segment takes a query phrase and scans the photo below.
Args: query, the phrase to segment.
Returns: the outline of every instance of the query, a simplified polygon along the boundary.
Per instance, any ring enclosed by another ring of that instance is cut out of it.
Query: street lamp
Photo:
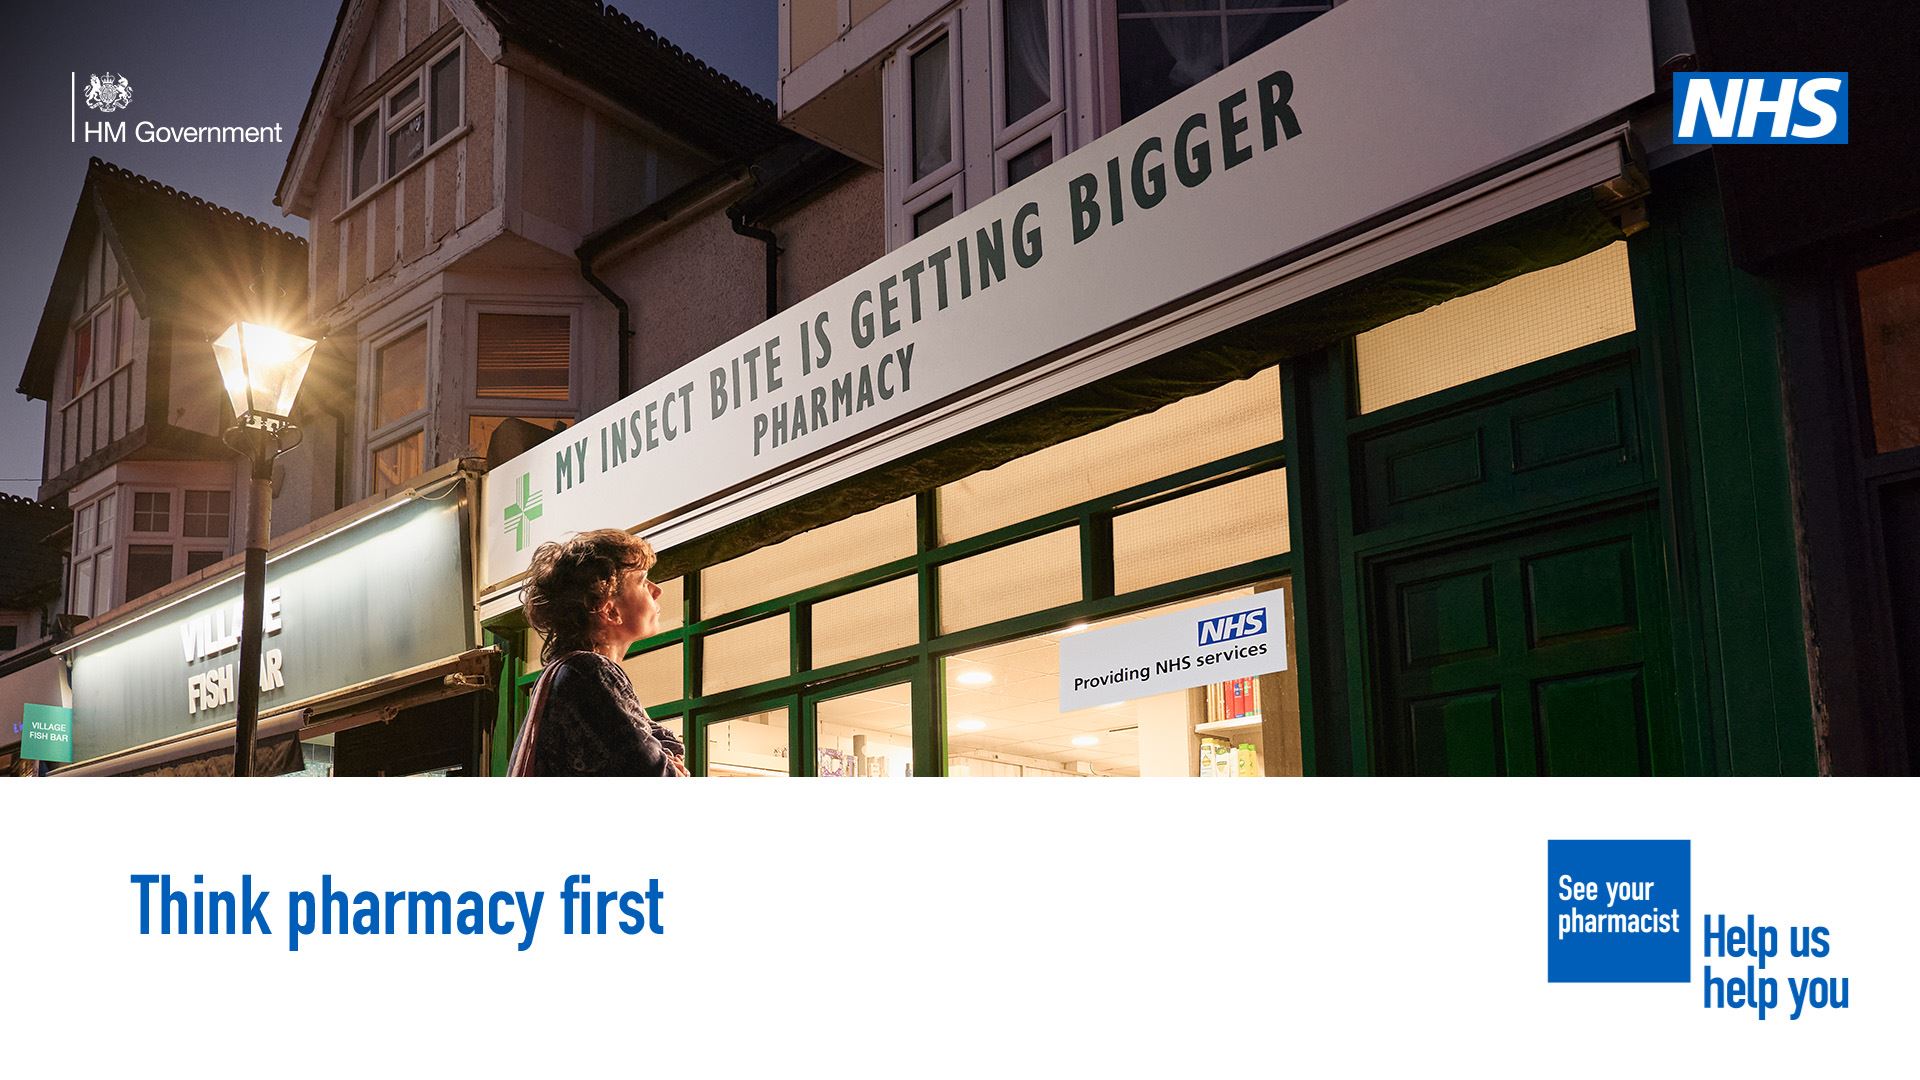
[[[252,322],[238,321],[212,343],[222,380],[239,423],[224,432],[225,443],[249,459],[251,467],[243,588],[243,612],[233,776],[251,776],[259,704],[265,564],[270,530],[272,466],[279,454],[299,444],[300,432],[289,418],[318,341]]]

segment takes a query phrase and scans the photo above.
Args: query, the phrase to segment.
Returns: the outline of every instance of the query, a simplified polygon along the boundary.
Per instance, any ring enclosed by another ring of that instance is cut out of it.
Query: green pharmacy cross
[[[532,487],[530,473],[521,475],[518,481],[518,501],[505,507],[505,522],[507,530],[514,535],[516,553],[525,547],[527,525],[543,515],[542,493]]]

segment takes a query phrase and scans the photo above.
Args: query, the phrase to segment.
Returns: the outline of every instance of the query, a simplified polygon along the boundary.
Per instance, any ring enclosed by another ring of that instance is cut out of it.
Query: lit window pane
[[[663,632],[680,628],[684,625],[685,603],[684,593],[685,579],[677,577],[669,580],[655,582],[661,591],[658,601],[660,612],[659,630]]]
[[[621,662],[634,685],[636,695],[644,706],[649,707],[678,700],[684,696],[683,646],[675,642],[628,658]]]
[[[1356,370],[1361,412],[1371,412],[1634,330],[1635,326],[1626,243],[1622,241],[1561,265],[1526,274],[1360,334],[1356,341]]]
[[[431,139],[436,142],[448,135],[458,126],[462,105],[460,54],[457,50],[432,67],[430,78],[432,99],[431,104],[432,112]]]
[[[1007,182],[1009,186],[1016,184],[1051,164],[1053,160],[1053,151],[1052,144],[1049,139],[1009,159],[1007,165]]]
[[[1121,594],[1281,554],[1290,548],[1284,469],[1271,471],[1117,516],[1113,524],[1115,592]]]
[[[1003,42],[1005,114],[1004,123],[1011,125],[1046,104],[1050,97],[1050,63],[1047,18],[1047,0],[1003,0],[1004,34]]]
[[[741,627],[712,634],[704,638],[702,659],[701,688],[704,694],[710,695],[786,676],[792,672],[788,616],[783,613]]]
[[[954,215],[954,205],[952,196],[947,196],[914,215],[914,233],[916,237],[925,234],[950,220]]]
[[[962,630],[1081,600],[1079,533],[1078,527],[1065,529],[941,566],[937,569],[940,604],[939,620],[942,633]]]
[[[1282,677],[1266,676],[1162,693],[1092,708],[1063,712],[1060,706],[1060,641],[1076,633],[1097,631],[1128,622],[1168,617],[1187,608],[1255,595],[1250,587],[1118,617],[1089,627],[1080,625],[956,654],[943,663],[949,775],[970,777],[1247,776],[1298,774],[1297,683]],[[1259,714],[1263,697],[1272,698],[1273,724],[1267,724]]]
[[[426,397],[427,329],[423,326],[379,349],[376,358],[374,417],[373,424],[377,428],[410,415],[424,408]]]
[[[811,531],[702,570],[701,617],[709,618],[792,593],[869,568],[909,556],[915,552],[915,503],[910,497]]]
[[[396,443],[373,452],[371,457],[372,479],[370,487],[374,495],[385,495],[403,487],[423,471],[423,452],[424,434],[415,433]]]
[[[915,644],[918,640],[918,585],[916,577],[909,576],[812,605],[812,664],[817,669]]]
[[[570,320],[567,315],[481,314],[478,318],[477,367],[475,389],[477,396],[563,401],[569,398]]]
[[[790,770],[788,711],[782,708],[707,724],[708,777],[775,777],[788,775]]]
[[[1857,277],[1863,342],[1876,450],[1882,453],[1920,445],[1920,337],[1920,251],[1860,272]]]
[[[1248,450],[1278,442],[1282,436],[1280,392],[1277,369],[1268,369],[1253,376],[1031,454],[942,487],[939,491],[940,542],[950,543]]]
[[[918,180],[945,166],[951,159],[952,118],[951,113],[949,67],[949,41],[945,36],[913,55],[911,63],[913,179]]]
[[[912,777],[912,713],[910,684],[902,683],[823,700],[816,705],[817,776],[825,777]]]

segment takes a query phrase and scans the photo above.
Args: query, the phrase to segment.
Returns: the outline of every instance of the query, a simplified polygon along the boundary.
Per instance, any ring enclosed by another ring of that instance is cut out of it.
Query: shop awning
[[[259,717],[254,775],[272,775],[296,770],[300,765],[299,742],[374,722],[390,720],[409,707],[496,686],[502,660],[499,649],[484,647],[281,707]],[[57,769],[51,776],[115,775],[230,775],[235,734],[234,722],[230,721]]]

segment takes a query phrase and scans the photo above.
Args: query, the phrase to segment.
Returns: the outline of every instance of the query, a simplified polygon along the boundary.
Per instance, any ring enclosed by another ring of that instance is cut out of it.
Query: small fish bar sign
[[[1063,638],[1060,643],[1060,699],[1062,711],[1072,711],[1235,679],[1287,670],[1284,588],[1252,596],[1228,600]]]
[[[65,707],[28,703],[23,706],[20,755],[22,759],[64,763],[71,762],[73,758],[72,732],[73,724],[73,709]]]

